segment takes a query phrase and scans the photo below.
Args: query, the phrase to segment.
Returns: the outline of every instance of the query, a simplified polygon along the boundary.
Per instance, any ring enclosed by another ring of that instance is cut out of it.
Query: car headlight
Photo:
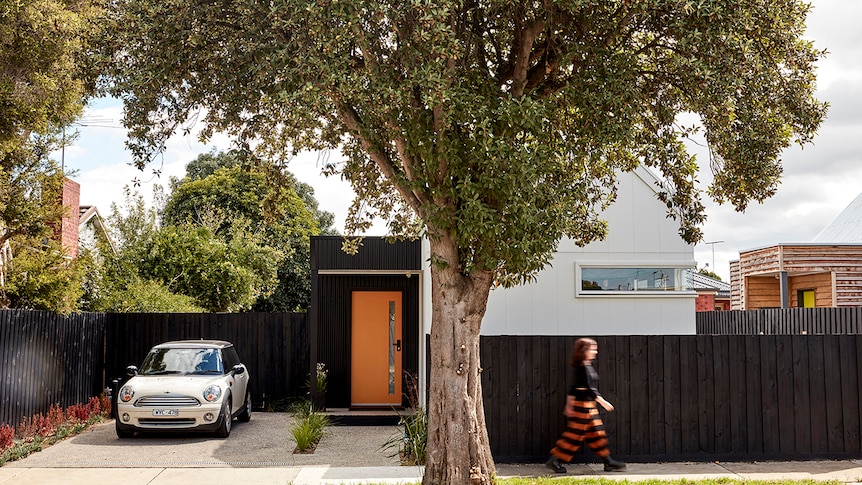
[[[210,385],[204,390],[203,395],[204,399],[209,402],[214,402],[220,398],[222,391],[220,387],[216,385]]]
[[[127,403],[131,401],[134,395],[134,391],[132,387],[129,386],[125,386],[120,389],[119,394],[119,398],[121,402]]]

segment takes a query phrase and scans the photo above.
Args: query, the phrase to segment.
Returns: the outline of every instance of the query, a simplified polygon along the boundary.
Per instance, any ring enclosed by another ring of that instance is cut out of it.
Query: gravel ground
[[[326,465],[337,467],[399,465],[398,459],[386,456],[392,452],[380,449],[386,441],[401,433],[396,426],[330,426],[314,452],[310,454],[294,454],[295,443],[289,431],[293,418],[289,413],[269,413],[256,412],[249,423],[235,423],[229,439],[219,439],[208,435],[176,434],[139,435],[131,439],[118,439],[115,433],[113,420],[97,425],[80,434],[49,447],[24,459],[8,463],[4,467],[50,468],[129,467],[255,467]]]

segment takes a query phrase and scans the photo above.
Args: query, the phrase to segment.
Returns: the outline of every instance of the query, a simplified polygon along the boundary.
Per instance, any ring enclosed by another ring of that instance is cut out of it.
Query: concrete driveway
[[[340,467],[361,466],[398,466],[398,459],[387,457],[391,452],[380,449],[386,441],[401,434],[396,426],[331,426],[313,454],[294,454],[295,444],[289,430],[293,418],[287,413],[255,413],[249,423],[235,423],[229,438],[220,439],[207,435],[181,434],[147,434],[128,439],[117,439],[112,421],[97,425],[76,436],[63,441],[21,460],[8,463],[3,467],[46,468],[111,468],[254,467],[285,467],[315,465],[324,465]]]

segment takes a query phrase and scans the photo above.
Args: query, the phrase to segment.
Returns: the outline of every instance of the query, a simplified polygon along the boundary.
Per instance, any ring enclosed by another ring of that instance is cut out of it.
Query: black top
[[[570,389],[568,394],[573,396],[578,400],[594,400],[601,395],[598,389],[599,375],[593,366],[589,364],[585,364],[575,368],[574,381]]]

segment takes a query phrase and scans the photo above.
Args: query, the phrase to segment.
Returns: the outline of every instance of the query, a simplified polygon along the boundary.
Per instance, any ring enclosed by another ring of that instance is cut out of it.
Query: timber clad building
[[[731,288],[732,310],[750,310],[768,308],[794,308],[849,307],[862,306],[862,244],[838,244],[798,243],[794,244],[782,244],[741,252],[739,260],[731,262]]]
[[[740,252],[739,260],[731,262],[730,272],[731,284],[731,310],[751,310],[767,308],[790,308],[855,307],[862,306],[862,193],[809,243],[784,243]]]

